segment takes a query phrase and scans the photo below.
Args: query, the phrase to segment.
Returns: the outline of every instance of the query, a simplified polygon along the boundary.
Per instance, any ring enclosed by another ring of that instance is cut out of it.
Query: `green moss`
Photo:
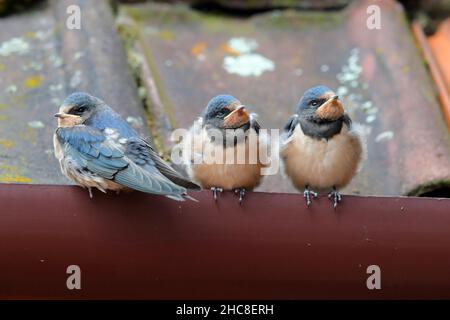
[[[165,113],[169,118],[171,126],[175,127],[174,115],[171,111],[171,106],[170,101],[165,93],[164,88],[158,75],[156,66],[154,64],[150,49],[145,43],[145,40],[140,31],[142,27],[141,22],[128,18],[120,9],[116,25],[119,33],[123,41],[127,56],[128,64],[132,75],[136,83],[138,90],[138,95],[142,102],[144,107],[147,120],[147,124],[150,130],[153,143],[157,150],[161,150],[165,153],[164,143],[160,133],[160,127],[158,123],[155,119],[152,110],[152,102],[148,94],[147,89],[142,79],[142,64],[145,63],[149,68],[156,86],[156,88],[164,106]]]
[[[345,17],[345,15],[339,11],[335,12],[315,11],[305,11],[288,10],[284,11],[276,11],[255,16],[254,20],[259,25],[265,25],[270,27],[283,29],[286,28],[293,29],[297,28],[308,29],[331,29],[343,25]]]
[[[171,29],[164,30],[166,26],[187,25],[197,25],[211,33],[218,32],[226,32],[230,34],[239,33],[244,34],[254,28],[242,19],[235,18],[215,13],[210,13],[206,14],[193,10],[186,6],[181,4],[168,6],[149,3],[148,4],[128,6],[123,6],[121,9],[124,14],[130,17],[139,23],[148,24],[162,28],[160,36],[164,38],[168,36],[176,36],[176,33],[170,34],[166,32]]]

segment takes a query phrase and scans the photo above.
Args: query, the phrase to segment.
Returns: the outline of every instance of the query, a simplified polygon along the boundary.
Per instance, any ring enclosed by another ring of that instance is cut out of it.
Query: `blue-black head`
[[[210,100],[203,114],[204,123],[218,129],[237,129],[249,124],[250,120],[250,117],[244,106],[240,101],[231,95],[223,94],[224,95],[219,95]]]
[[[81,92],[75,92],[66,97],[61,106],[58,113],[54,116],[58,118],[60,123],[66,123],[66,126],[70,125],[75,125],[83,123],[91,117],[101,108],[105,106],[104,102],[97,98],[87,93]]]
[[[301,117],[312,120],[323,120],[334,121],[340,118],[344,114],[344,110],[338,96],[334,92],[334,91],[327,87],[322,85],[318,85],[311,88],[306,91],[301,98],[297,106],[297,112]]]

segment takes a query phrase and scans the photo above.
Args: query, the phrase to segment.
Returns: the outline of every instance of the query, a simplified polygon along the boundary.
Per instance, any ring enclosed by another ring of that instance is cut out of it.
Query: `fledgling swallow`
[[[259,185],[262,179],[261,170],[264,166],[259,155],[259,148],[266,147],[266,140],[260,138],[260,127],[253,114],[249,114],[243,104],[237,99],[230,95],[219,95],[210,100],[202,115],[190,129],[190,138],[184,140],[175,148],[180,148],[182,153],[190,152],[192,158],[188,160],[187,170],[190,177],[204,188],[212,190],[215,200],[217,200],[217,194],[225,190],[234,190],[239,196],[239,200],[241,204],[247,190],[252,190]],[[209,154],[206,150],[213,150],[219,147],[223,157],[217,160],[217,154]],[[242,151],[241,155],[245,154],[245,161],[238,162],[238,150]],[[226,155],[235,154],[234,161],[225,159]],[[203,159],[199,164],[194,161],[194,156],[199,156]],[[220,132],[220,138],[216,139],[212,136]],[[257,155],[253,160],[249,154]],[[237,138],[233,137],[236,133]]]
[[[175,200],[182,201],[187,197],[186,189],[199,189],[199,186],[185,178],[169,166],[144,139],[142,139],[134,129],[130,127],[126,121],[103,101],[86,93],[78,92],[70,95],[65,99],[57,114],[58,126],[54,135],[54,144],[55,156],[59,161],[62,173],[77,184],[88,189],[92,199],[91,188],[96,188],[104,192],[108,190],[119,191],[132,189],[148,193],[163,195]]]
[[[295,187],[300,190],[304,190],[304,195],[308,208],[311,202],[311,195],[317,197],[316,191],[331,191],[328,196],[333,202],[334,209],[342,198],[338,190],[348,184],[356,173],[362,157],[362,144],[359,134],[352,129],[352,122],[350,118],[344,111],[343,105],[336,94],[330,89],[324,86],[316,86],[307,90],[299,101],[296,112],[287,122],[282,140],[281,156],[284,162],[286,172]]]

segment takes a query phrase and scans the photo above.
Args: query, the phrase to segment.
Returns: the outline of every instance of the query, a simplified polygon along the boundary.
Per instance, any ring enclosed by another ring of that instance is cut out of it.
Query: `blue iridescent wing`
[[[64,147],[66,157],[70,157],[80,165],[95,174],[103,178],[108,179],[130,188],[144,192],[167,195],[179,195],[185,193],[185,188],[176,185],[164,176],[153,166],[154,170],[147,170],[142,167],[127,155],[127,147],[113,141],[106,139],[101,131],[85,126],[76,126],[69,128],[58,128],[56,134],[60,142]]]

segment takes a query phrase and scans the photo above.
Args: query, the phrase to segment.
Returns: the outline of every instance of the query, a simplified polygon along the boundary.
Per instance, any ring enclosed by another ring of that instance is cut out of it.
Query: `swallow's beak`
[[[68,114],[63,112],[59,112],[53,115],[58,119],[58,127],[72,127],[81,123],[82,123],[82,119],[80,116],[76,115]]]
[[[69,114],[60,112],[55,114],[54,113],[54,117],[61,119],[70,118],[80,118],[80,116],[76,115]]]
[[[339,99],[338,95],[333,94],[329,97],[327,101],[320,106],[316,111],[316,114],[319,118],[333,121],[338,119],[343,115],[344,111],[342,104]]]
[[[238,128],[245,124],[250,120],[250,116],[246,110],[244,105],[239,105],[229,114],[224,118],[224,127],[227,128]]]

